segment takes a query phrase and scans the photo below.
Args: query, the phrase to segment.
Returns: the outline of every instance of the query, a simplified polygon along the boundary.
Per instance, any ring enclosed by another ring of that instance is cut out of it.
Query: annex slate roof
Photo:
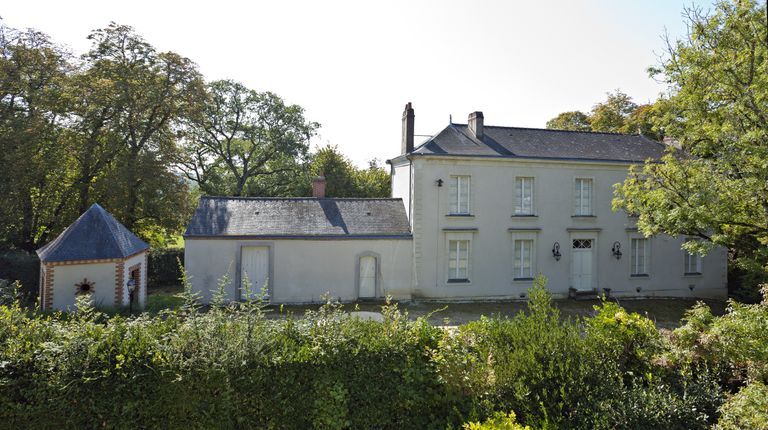
[[[149,248],[149,245],[137,237],[98,204],[94,204],[55,239],[36,251],[42,262],[55,262],[100,259],[125,258]]]
[[[484,134],[482,142],[475,138],[465,124],[451,124],[415,149],[411,154],[418,155],[433,155],[557,159],[599,161],[642,162],[648,159],[659,159],[664,153],[666,146],[643,136],[622,134],[510,127],[484,126]]]
[[[380,198],[373,199],[353,198],[253,198],[231,197],[202,197],[185,233],[184,237],[275,237],[298,238],[411,238],[410,226],[402,199]]]

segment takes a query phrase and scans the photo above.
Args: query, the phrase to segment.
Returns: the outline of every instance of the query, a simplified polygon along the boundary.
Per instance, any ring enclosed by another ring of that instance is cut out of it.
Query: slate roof
[[[55,262],[100,259],[125,258],[149,248],[149,245],[137,237],[98,204],[94,204],[56,238],[45,246],[36,251],[42,262]]]
[[[335,238],[411,238],[410,226],[402,199],[380,198],[371,199],[355,198],[253,198],[231,197],[202,197],[185,233],[184,237],[279,237],[304,239]]]
[[[512,127],[484,126],[484,134],[482,142],[476,139],[465,124],[451,124],[415,149],[412,155],[434,155],[551,159],[627,162],[642,162],[648,159],[659,159],[664,153],[665,145],[642,136],[611,133],[587,132]]]

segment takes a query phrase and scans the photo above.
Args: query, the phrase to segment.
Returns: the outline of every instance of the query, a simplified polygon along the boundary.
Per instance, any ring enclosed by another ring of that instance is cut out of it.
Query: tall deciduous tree
[[[224,80],[211,82],[207,87],[204,107],[190,123],[186,133],[185,157],[180,164],[188,178],[198,183],[204,192],[214,194],[243,195],[249,186],[268,176],[277,177],[288,172],[297,172],[298,166],[297,161],[306,157],[309,149],[309,140],[320,125],[305,119],[303,109],[297,105],[286,105],[281,98],[270,92],[259,93],[233,81]]]
[[[546,123],[546,128],[551,129],[579,131],[591,131],[591,126],[589,116],[581,111],[567,111],[560,114]]]
[[[757,275],[763,275],[768,258],[768,29],[766,25],[766,4],[748,1],[719,2],[711,14],[695,8],[687,9],[685,15],[689,31],[686,39],[668,42],[668,52],[662,64],[653,70],[665,79],[669,86],[669,94],[661,101],[666,107],[662,117],[665,133],[680,141],[684,153],[666,156],[662,163],[648,163],[632,171],[628,179],[616,189],[614,206],[639,215],[638,228],[646,234],[692,235],[704,240],[685,245],[691,250],[704,253],[714,244],[731,248],[735,263]]]

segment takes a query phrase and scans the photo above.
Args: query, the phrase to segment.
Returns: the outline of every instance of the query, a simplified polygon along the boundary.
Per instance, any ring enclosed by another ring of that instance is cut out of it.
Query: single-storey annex
[[[137,308],[142,308],[146,300],[147,260],[150,246],[138,238],[98,204],[94,204],[55,239],[36,252],[41,260],[39,294],[42,309],[73,310],[78,295],[88,295],[95,306],[112,307],[123,307],[131,305],[130,299]]]
[[[275,198],[205,197],[201,199],[185,234],[185,268],[195,291],[201,294],[204,302],[208,302],[222,281],[228,300],[242,300],[246,293],[240,286],[248,284],[252,292],[264,290],[273,303],[304,303],[321,301],[326,293],[345,301],[390,296],[398,298],[409,297],[411,284],[412,236],[402,200],[387,198],[325,198],[318,192],[314,198]]]

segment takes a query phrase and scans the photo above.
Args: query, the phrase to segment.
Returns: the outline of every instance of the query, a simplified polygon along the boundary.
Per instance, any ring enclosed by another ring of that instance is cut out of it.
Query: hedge
[[[180,284],[181,272],[179,261],[183,263],[184,259],[184,248],[172,248],[170,249],[164,249],[152,250],[149,255],[148,268],[148,283],[149,287],[157,287],[167,285],[176,285]]]
[[[82,302],[74,315],[29,312],[18,305],[0,306],[0,425],[12,428],[132,428],[389,429],[427,429],[466,428],[513,426],[597,429],[632,428],[704,429],[718,422],[718,411],[734,411],[722,406],[737,375],[725,357],[751,358],[747,378],[764,381],[768,360],[758,352],[735,350],[710,362],[702,355],[701,338],[732,345],[731,333],[737,333],[742,343],[762,339],[768,304],[732,308],[739,312],[711,319],[701,307],[692,310],[685,325],[666,337],[644,316],[632,314],[609,302],[597,307],[594,316],[576,320],[562,319],[541,282],[530,291],[529,310],[512,318],[483,318],[450,332],[430,325],[424,318],[411,320],[394,305],[383,306],[383,323],[350,318],[334,303],[301,317],[267,318],[259,301],[225,305],[219,302],[202,312],[188,292],[184,307],[155,316],[107,317]],[[750,402],[736,400],[739,417],[749,416]]]

